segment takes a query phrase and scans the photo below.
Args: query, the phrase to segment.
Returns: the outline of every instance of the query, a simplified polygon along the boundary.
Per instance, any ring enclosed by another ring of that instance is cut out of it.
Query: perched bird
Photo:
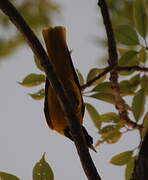
[[[69,50],[68,49],[66,42],[66,31],[64,27],[63,27],[57,26],[59,27],[50,27],[46,29],[43,30],[43,35],[47,50],[48,54],[50,60],[54,66],[56,72],[60,80],[67,92],[69,98],[71,102],[75,113],[79,119],[80,124],[84,123],[83,122],[84,110],[85,109],[81,93],[79,81],[72,62]],[[55,93],[48,80],[49,79],[46,79],[45,90],[45,94],[44,111],[47,123],[50,128],[67,137],[72,140],[73,140],[64,112],[63,112]],[[95,151],[96,151],[94,147],[93,146],[93,140],[91,136],[89,135],[84,126],[82,126],[82,128],[88,147]]]

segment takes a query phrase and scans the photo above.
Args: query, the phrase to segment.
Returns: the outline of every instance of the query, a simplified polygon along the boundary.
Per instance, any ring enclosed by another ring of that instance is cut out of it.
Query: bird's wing
[[[44,112],[48,126],[52,129],[53,129],[53,125],[51,119],[50,118],[50,114],[48,106],[48,89],[50,85],[50,84],[47,78],[46,77],[45,88],[45,95],[44,108]]]
[[[78,78],[78,76],[77,75],[74,67],[72,61],[69,50],[67,49],[69,56],[70,63],[73,75],[74,79],[75,82],[79,89],[81,95],[82,105],[81,111],[82,113],[82,118],[84,116],[85,108],[82,96],[80,84]]]
[[[43,34],[49,56],[52,60],[53,64],[54,64],[59,76],[61,76],[62,80],[63,81],[67,82],[65,78],[73,76],[73,81],[74,79],[75,84],[78,88],[81,101],[81,112],[83,118],[84,112],[84,105],[81,92],[79,81],[73,65],[71,58],[70,53],[67,46],[66,41],[65,28],[63,27],[55,27],[53,28],[51,27],[44,30],[43,29]],[[44,108],[46,112],[45,111],[46,120],[47,118],[49,119],[50,114],[48,106],[48,89],[50,85],[47,79],[46,83],[45,92],[45,108]],[[60,61],[61,58],[65,58],[65,60],[64,61]],[[52,125],[52,124],[50,121],[49,123]],[[69,62],[66,61],[69,60]],[[64,86],[66,84],[65,82]],[[62,67],[63,69],[60,68]],[[64,63],[66,64],[63,64]],[[71,69],[68,69],[69,68]]]

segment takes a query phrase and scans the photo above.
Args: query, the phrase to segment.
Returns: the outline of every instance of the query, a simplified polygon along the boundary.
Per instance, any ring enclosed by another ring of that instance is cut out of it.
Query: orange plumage
[[[68,48],[66,42],[66,31],[64,27],[50,27],[44,30],[43,31],[43,35],[47,50],[49,58],[54,66],[56,72],[61,82],[64,86],[64,87],[67,91],[68,96],[71,101],[75,113],[79,119],[80,124],[84,123],[83,122],[84,109],[84,105],[81,92],[80,89],[80,85],[74,68],[72,62]],[[48,80],[46,80],[45,91],[45,97],[44,110],[47,123],[50,128],[67,137],[73,140],[72,136],[70,132],[64,112],[63,112],[55,93]],[[92,145],[93,141],[91,136],[87,133],[86,129],[82,126],[82,127],[88,147],[89,147],[94,150],[95,150],[93,146]]]

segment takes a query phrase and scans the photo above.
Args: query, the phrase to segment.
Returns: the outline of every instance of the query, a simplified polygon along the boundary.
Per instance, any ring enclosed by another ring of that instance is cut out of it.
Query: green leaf
[[[0,179],[3,180],[21,180],[19,178],[14,175],[6,173],[7,172],[0,172]]]
[[[130,66],[137,65],[137,59],[135,57],[137,56],[138,52],[132,50],[130,51],[129,51],[124,54],[123,53],[123,57],[122,55],[121,58],[119,60],[119,65],[122,66]]]
[[[147,58],[147,54],[145,48],[141,48],[139,52],[139,60],[144,63],[146,62]]]
[[[125,125],[126,125],[124,121],[118,120],[120,121],[116,123],[116,127],[120,129],[121,128],[125,127]]]
[[[54,175],[52,170],[48,163],[45,161],[45,154],[44,154],[39,162],[35,164],[34,168],[33,169],[33,180],[45,180],[43,179],[48,180],[54,180]]]
[[[100,115],[100,120],[103,122],[118,122],[120,120],[118,115],[116,113],[112,112],[110,112]]]
[[[146,96],[144,89],[140,89],[135,95],[132,102],[132,109],[134,116],[137,122],[139,119],[140,119],[144,112],[144,108]]]
[[[78,77],[80,85],[83,85],[84,84],[84,80],[83,76],[79,70],[77,68],[76,70]]]
[[[123,48],[118,48],[118,49],[120,56],[121,56],[127,52],[130,50],[126,48],[127,49]]]
[[[129,51],[124,54],[122,54],[124,55],[120,57],[119,61],[119,65],[122,66],[134,66],[139,64],[139,60],[137,56],[138,52],[132,50],[130,51]],[[123,71],[118,74],[122,75],[129,75],[135,71]]]
[[[96,128],[100,129],[101,125],[100,116],[96,109],[90,104],[86,103],[85,104],[85,105],[90,116]]]
[[[96,92],[96,91],[98,92],[110,94],[114,95],[115,92],[114,91],[112,88],[112,83],[110,82],[104,82],[99,84],[91,90],[93,91],[91,92]],[[123,81],[121,81],[120,84],[119,84],[122,95],[132,95],[134,94],[133,87],[130,83],[129,81],[125,80]]]
[[[97,86],[92,89],[92,91],[96,91],[105,93],[109,93],[113,94],[114,92],[114,90],[112,88],[112,83],[110,82],[103,82],[97,85]]]
[[[147,15],[147,11],[145,3],[145,0],[135,0],[134,5],[134,16],[135,22],[137,29],[137,30],[142,37],[145,38],[147,34],[147,29],[148,25],[147,23],[148,19]]]
[[[37,74],[33,73],[28,75],[22,80],[24,81],[18,83],[26,87],[31,87],[39,85],[44,82],[45,82],[45,75],[41,74]]]
[[[102,140],[107,142],[105,143],[113,144],[111,143],[116,143],[120,138],[122,134],[121,133],[119,130],[119,128],[115,125],[108,125],[104,127],[99,131],[99,135],[100,134],[102,139],[104,139]]]
[[[127,25],[122,25],[120,26],[115,29],[116,35],[117,40],[122,44],[127,45],[138,45],[139,43],[138,36],[136,32],[131,26]]]
[[[141,86],[144,90],[146,94],[147,93],[148,95],[148,76],[144,75],[141,79]]]
[[[102,101],[104,101],[111,104],[115,104],[115,98],[112,94],[104,93],[97,93],[90,96],[91,97],[98,99]]]
[[[44,71],[44,68],[41,66],[40,61],[37,57],[37,56],[34,55],[34,61],[37,67],[40,71]]]
[[[127,180],[131,180],[133,171],[134,170],[135,162],[136,157],[132,157],[128,162],[125,169],[125,179]]]
[[[131,85],[129,81],[125,80],[123,82],[122,80],[119,84],[121,93],[123,96],[129,95],[133,95],[134,93],[133,88],[132,90]]]
[[[32,93],[28,94],[35,100],[40,100],[44,99],[45,95],[45,90],[43,89],[39,90],[38,92],[34,93],[30,94]]]
[[[116,130],[116,131],[111,133],[107,138],[104,139],[106,139],[106,143],[111,144],[115,143],[119,141],[122,135],[122,133],[120,131]]]
[[[131,78],[129,81],[131,89],[134,90],[136,90],[138,86],[140,83],[140,74],[137,74],[132,77]]]
[[[99,135],[100,134],[104,136],[106,136],[110,135],[111,132],[115,130],[116,132],[117,129],[115,125],[108,125],[104,127],[99,131]]]
[[[111,158],[110,163],[114,164],[115,165],[121,166],[127,164],[131,158],[132,156],[133,151],[126,151],[124,152],[123,152],[112,157],[112,160]]]
[[[87,76],[87,82],[93,79],[94,78],[99,74],[104,71],[104,69],[100,69],[94,68],[90,70]],[[106,77],[106,74],[99,79],[92,84],[95,85],[96,85],[102,82],[102,80],[103,82]]]
[[[141,132],[141,136],[143,140],[145,136],[148,131],[148,111],[144,117],[143,124],[143,128]]]

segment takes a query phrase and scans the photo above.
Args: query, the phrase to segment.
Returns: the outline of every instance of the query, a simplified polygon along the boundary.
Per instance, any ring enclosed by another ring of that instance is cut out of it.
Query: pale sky
[[[22,180],[32,180],[32,169],[36,162],[39,161],[44,152],[46,152],[46,160],[48,161],[54,172],[55,180],[85,180],[86,178],[80,164],[79,158],[73,143],[66,138],[48,129],[43,112],[43,101],[33,101],[27,94],[38,90],[39,88],[30,89],[20,86],[17,82],[22,80],[28,73],[40,73],[35,66],[33,60],[33,55],[28,46],[21,48],[14,54],[5,61],[0,64],[0,80],[1,84],[0,103],[1,124],[0,129],[0,140],[1,144],[0,153],[0,170],[14,174]],[[66,26],[69,48],[73,50],[72,57],[75,67],[79,69],[85,76],[89,69],[96,66],[97,60],[102,53],[102,51],[96,46],[92,40],[95,34],[96,35],[101,38],[103,26],[98,22],[102,20],[97,6],[97,0],[77,0],[73,1],[65,0],[62,1],[58,0],[54,1],[62,5],[61,15],[55,16],[53,21],[53,25],[61,25]],[[138,132],[134,132],[122,137],[120,142],[112,145],[105,144],[97,148],[98,153],[90,152],[97,168],[103,180],[124,180],[124,167],[113,166],[108,162],[114,154],[133,149],[138,143],[134,136]],[[94,138],[95,143],[98,139],[97,130],[93,125],[87,113],[86,113],[84,118],[86,128]],[[101,113],[110,112],[115,108],[111,105],[107,105],[101,102],[96,103],[96,109]]]

